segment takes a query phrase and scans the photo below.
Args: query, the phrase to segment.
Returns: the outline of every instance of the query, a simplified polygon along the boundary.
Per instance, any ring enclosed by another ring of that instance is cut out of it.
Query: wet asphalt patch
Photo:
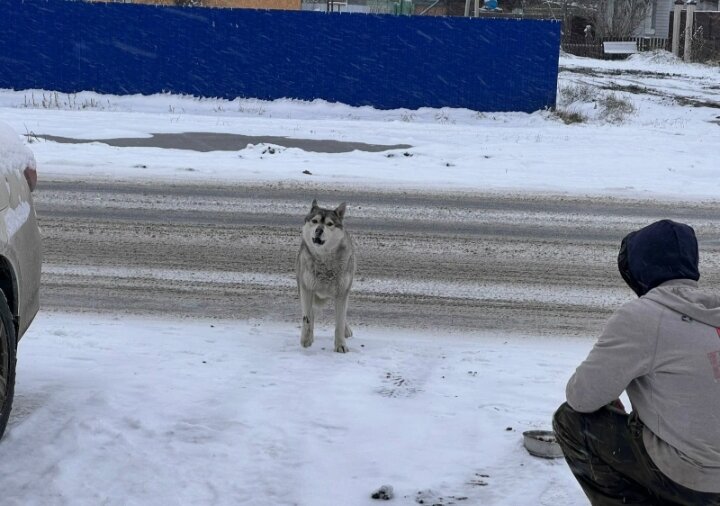
[[[235,134],[211,132],[185,132],[181,133],[153,133],[151,137],[135,138],[83,139],[42,134],[33,134],[33,137],[55,142],[76,144],[97,142],[116,147],[154,147],[158,148],[190,150],[199,152],[222,151],[237,151],[245,149],[250,145],[265,144],[270,144],[282,146],[286,148],[298,148],[308,152],[331,153],[345,153],[357,150],[368,152],[380,152],[398,149],[408,149],[413,146],[407,144],[385,145],[315,139],[301,139],[277,136],[250,136]]]

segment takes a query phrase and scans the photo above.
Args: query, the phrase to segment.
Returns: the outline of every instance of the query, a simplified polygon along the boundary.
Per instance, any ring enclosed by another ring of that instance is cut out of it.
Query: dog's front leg
[[[346,353],[349,349],[346,343],[346,315],[349,292],[347,292],[338,296],[335,301],[335,347],[336,352]]]
[[[310,291],[301,286],[300,289],[300,296],[303,316],[301,338],[301,345],[304,347],[309,347],[313,344],[314,336],[314,309],[313,305],[314,301],[314,294]]]

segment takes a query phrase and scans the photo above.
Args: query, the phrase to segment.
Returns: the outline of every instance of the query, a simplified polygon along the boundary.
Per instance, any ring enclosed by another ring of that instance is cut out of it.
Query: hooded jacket
[[[630,235],[623,240],[618,262],[622,276],[640,297],[626,304],[613,315],[586,360],[579,366],[567,385],[566,393],[568,404],[578,412],[593,412],[616,399],[626,390],[632,406],[645,426],[643,439],[647,452],[660,471],[676,483],[701,492],[720,493],[720,295],[698,288],[697,243],[692,228],[664,219]]]

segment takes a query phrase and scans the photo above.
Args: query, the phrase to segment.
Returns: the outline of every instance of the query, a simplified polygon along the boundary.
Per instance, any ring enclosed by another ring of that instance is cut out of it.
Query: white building
[[[638,29],[638,36],[648,37],[667,38],[670,36],[670,14],[674,8],[674,0],[652,0],[651,8],[646,19]],[[718,0],[697,0],[697,11],[716,11],[720,10]]]

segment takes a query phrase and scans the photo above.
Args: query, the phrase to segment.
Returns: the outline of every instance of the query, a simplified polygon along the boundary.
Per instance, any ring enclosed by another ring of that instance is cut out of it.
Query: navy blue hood
[[[669,220],[662,220],[627,235],[622,241],[618,258],[619,271],[625,281],[638,296],[642,296],[654,288],[667,281],[675,279],[689,279],[697,281],[700,277],[698,267],[699,261],[698,244],[693,228],[687,225]]]

